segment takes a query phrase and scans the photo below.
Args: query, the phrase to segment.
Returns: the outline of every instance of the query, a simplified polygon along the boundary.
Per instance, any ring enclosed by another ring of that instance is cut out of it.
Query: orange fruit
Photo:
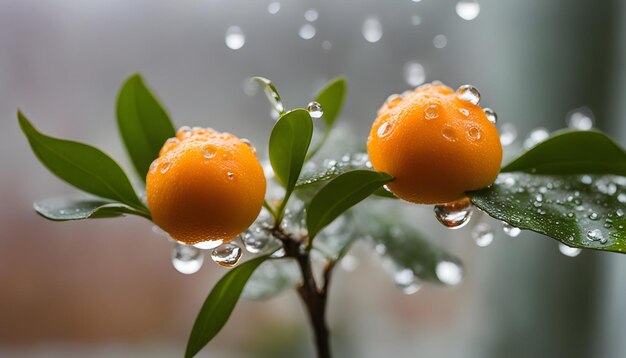
[[[152,164],[146,179],[146,194],[153,221],[157,225],[176,240],[188,244],[210,241],[216,245],[232,240],[254,222],[262,207],[266,188],[266,182],[262,168],[250,143],[228,133],[220,133],[211,129],[197,128],[190,129],[184,127],[179,130],[176,137],[168,139],[162,148],[158,157]]]
[[[442,84],[434,83],[422,86],[403,96],[391,96],[379,110],[368,139],[368,151],[372,165],[376,170],[390,174],[395,179],[386,186],[399,198],[415,203],[424,204],[435,204],[451,202],[461,198],[466,191],[481,189],[492,184],[499,172],[502,158],[502,148],[495,124],[495,113],[488,109],[483,110],[478,104],[479,93],[472,86],[462,86],[457,92]],[[494,123],[489,120],[487,112]]]

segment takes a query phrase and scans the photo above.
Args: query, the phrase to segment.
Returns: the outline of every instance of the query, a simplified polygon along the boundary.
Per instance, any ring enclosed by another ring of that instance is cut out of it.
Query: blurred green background
[[[289,108],[302,107],[327,80],[345,74],[350,85],[342,118],[364,142],[376,110],[389,94],[409,88],[404,71],[406,62],[422,64],[426,81],[439,80],[453,87],[470,82],[481,90],[483,104],[497,110],[500,124],[513,123],[518,131],[518,143],[532,129],[539,126],[554,130],[565,126],[567,112],[586,105],[594,112],[596,126],[626,145],[626,1],[539,0],[517,1],[479,0],[480,14],[468,22],[455,13],[456,1],[282,0],[277,14],[268,13],[269,0],[120,1],[8,0],[0,1],[0,331],[0,357],[181,357],[193,320],[208,291],[225,270],[208,262],[199,273],[185,277],[170,266],[171,244],[155,235],[146,221],[136,218],[53,224],[37,216],[30,205],[34,200],[75,191],[41,167],[18,128],[15,114],[18,107],[46,134],[88,142],[104,150],[130,169],[114,120],[115,95],[126,76],[140,71],[165,104],[177,125],[208,126],[252,139],[263,156],[272,121],[263,95],[246,95],[245,79],[255,74],[273,79]],[[466,271],[464,283],[455,289],[427,286],[415,295],[402,295],[366,247],[357,245],[358,271],[338,271],[330,298],[329,317],[337,357],[375,358],[391,354],[395,357],[626,357],[626,279],[626,256],[588,251],[573,259],[559,254],[556,242],[527,232],[514,239],[499,233],[493,245],[480,249],[470,239],[470,228],[449,232],[434,221],[430,208],[406,207],[423,221],[423,231],[464,260]],[[313,357],[306,319],[295,293],[288,292],[269,302],[241,302],[225,329],[200,355],[208,357]],[[237,51],[225,46],[225,34],[230,26],[239,26],[246,41]],[[363,24],[379,21],[382,37],[373,43],[364,39]],[[438,49],[432,42],[437,35],[445,35],[446,46]],[[319,16],[311,22],[303,16],[308,9],[315,9]]]

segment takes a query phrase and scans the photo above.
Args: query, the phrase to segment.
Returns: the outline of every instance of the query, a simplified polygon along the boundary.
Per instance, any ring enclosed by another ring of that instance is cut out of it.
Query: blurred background
[[[204,0],[185,1],[145,0],[135,1],[0,0],[0,299],[0,357],[180,357],[200,304],[225,269],[208,262],[196,275],[181,275],[171,265],[171,244],[152,232],[150,223],[138,218],[60,223],[48,222],[35,214],[31,203],[38,199],[75,192],[40,165],[18,128],[15,114],[18,107],[46,134],[88,142],[104,150],[132,172],[115,124],[115,98],[120,85],[131,73],[140,72],[162,100],[177,125],[208,126],[252,139],[263,156],[273,121],[263,94],[252,95],[245,79],[255,74],[271,78],[290,108],[304,106],[327,80],[345,74],[350,87],[341,120],[364,142],[375,113],[387,96],[427,81],[440,80],[453,87],[470,82],[482,91],[482,103],[497,110],[500,125],[516,129],[518,147],[532,128],[545,127],[549,132],[566,126],[569,112],[583,106],[597,127],[626,145],[626,1],[543,0],[462,2],[443,0],[402,1]],[[367,246],[355,246],[358,271],[337,271],[330,300],[329,317],[337,357],[535,357],[626,357],[626,256],[586,251],[574,258],[560,254],[556,242],[525,231],[515,239],[498,232],[494,244],[481,249],[471,240],[469,228],[449,232],[435,221],[430,208],[407,208],[415,211],[425,233],[465,261],[465,281],[455,289],[427,285],[414,295],[402,295]],[[314,357],[306,317],[294,292],[286,292],[270,302],[241,301],[223,332],[199,355],[203,357]]]

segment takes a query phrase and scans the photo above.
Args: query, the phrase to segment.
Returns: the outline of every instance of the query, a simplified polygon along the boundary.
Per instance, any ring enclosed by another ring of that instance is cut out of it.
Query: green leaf
[[[310,243],[318,232],[327,225],[344,212],[369,196],[375,191],[394,178],[384,173],[380,173],[366,170],[355,170],[340,175],[331,181],[318,191],[309,204],[306,211],[307,218],[306,220]]]
[[[626,252],[626,178],[617,176],[585,176],[533,175],[520,172],[500,174],[495,183],[491,187],[478,191],[468,193],[474,205],[493,217],[518,228],[531,230],[551,237],[571,247],[594,249],[603,251]]]
[[[127,214],[138,215],[150,219],[149,215],[135,210],[123,204],[115,202],[99,199],[95,199],[68,197],[63,197],[59,198],[50,198],[38,201],[34,203],[34,207],[38,214],[49,220],[57,221],[80,220],[84,219],[109,218],[124,216]]]
[[[167,114],[159,102],[148,88],[139,74],[135,74],[126,80],[119,93],[117,101],[117,121],[120,133],[137,173],[144,181],[152,161],[158,157],[160,150],[167,139],[175,136],[175,129]]]
[[[222,277],[214,287],[205,301],[197,317],[192,329],[188,342],[185,355],[186,358],[190,358],[194,356],[218,334],[229,318],[248,280],[258,266],[264,262],[269,256],[261,256],[244,263],[230,270],[226,275]]]
[[[49,137],[37,131],[22,113],[18,111],[18,118],[20,126],[27,138],[35,154],[48,169],[60,178],[77,188],[100,197],[106,198],[126,204],[147,214],[147,209],[137,196],[129,180],[124,172],[114,160],[98,149],[82,143]]]
[[[296,184],[304,163],[306,154],[309,147],[313,131],[313,126],[311,118],[308,112],[303,109],[295,109],[281,116],[275,124],[269,140],[269,156],[275,175],[279,181],[286,189],[286,193],[283,202],[283,206],[285,205]]]
[[[301,279],[301,275],[297,264],[294,260],[288,259],[272,259],[265,262],[255,271],[246,284],[242,294],[240,298],[251,300],[267,300],[278,295],[287,289],[295,286]]]
[[[566,131],[557,134],[532,148],[502,168],[502,172],[514,172],[519,171],[537,174],[613,174],[626,176],[626,151],[611,139],[599,131]]]
[[[366,153],[356,153],[352,154],[347,154],[339,159],[325,159],[322,164],[307,163],[307,165],[303,171],[296,184],[296,188],[299,189],[328,181],[335,178],[340,175],[347,172],[359,169],[366,170],[371,170],[371,164]]]
[[[327,128],[331,128],[339,114],[343,105],[347,85],[344,77],[338,77],[327,84],[318,94],[314,100],[322,106],[323,112],[323,119],[326,124]]]
[[[277,89],[269,79],[262,77],[257,76],[250,79],[259,83],[263,86],[264,92],[273,109],[280,115],[284,115],[285,111],[284,105]]]

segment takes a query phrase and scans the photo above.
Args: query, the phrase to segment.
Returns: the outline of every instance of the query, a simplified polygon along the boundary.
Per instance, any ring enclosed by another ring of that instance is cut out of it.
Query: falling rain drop
[[[577,130],[588,130],[592,129],[594,122],[594,118],[593,114],[589,108],[585,107],[583,107],[570,111],[567,115],[567,124],[569,128]]]
[[[453,286],[457,285],[461,283],[463,279],[463,271],[460,265],[454,262],[448,261],[441,261],[437,263],[435,271],[438,279],[443,283],[447,285]]]
[[[217,264],[226,267],[231,267],[235,266],[238,262],[242,255],[242,251],[240,247],[235,244],[231,243],[227,243],[216,248],[212,251],[211,256],[212,260]]]
[[[179,272],[185,274],[192,274],[197,272],[202,266],[204,260],[204,256],[200,249],[196,248],[192,246],[176,243],[173,250],[172,257],[172,263],[175,269]]]
[[[520,235],[521,231],[522,230],[509,224],[505,222],[503,222],[503,232],[510,237],[516,237]]]
[[[580,248],[577,248],[571,247],[562,243],[559,243],[558,248],[559,246],[559,251],[564,255],[570,257],[575,257],[579,255],[582,251]]]
[[[460,100],[469,102],[475,105],[478,105],[480,101],[480,94],[478,90],[474,86],[470,85],[462,85],[457,89],[456,94]]]
[[[472,237],[476,244],[481,247],[485,247],[489,245],[493,242],[495,236],[492,228],[489,224],[485,223],[479,223],[472,231]]]
[[[236,26],[232,26],[227,29],[225,37],[225,42],[228,48],[233,50],[237,50],[243,47],[245,43],[245,35],[240,27]]]
[[[277,14],[280,10],[281,6],[280,2],[272,2],[268,5],[267,9],[268,13],[272,14]]]
[[[317,119],[321,118],[323,115],[323,109],[320,103],[316,102],[317,101],[313,101],[308,104],[307,109],[307,110],[312,118]]]
[[[484,112],[486,116],[491,123],[495,125],[497,122],[497,115],[495,112],[495,111],[490,108],[484,108]]]
[[[515,126],[511,123],[506,123],[501,126],[499,131],[500,133],[500,139],[502,146],[508,146],[512,144],[514,144],[513,143],[517,137],[517,130]]]
[[[445,226],[451,229],[459,229],[466,225],[470,220],[472,212],[472,206],[470,201],[466,198],[454,202],[445,204],[437,205],[434,208],[435,215],[438,221]]]
[[[424,67],[420,64],[416,62],[409,62],[404,65],[404,77],[407,83],[411,86],[415,87],[420,85],[424,83],[425,79],[425,74]]]
[[[366,41],[371,43],[375,43],[379,41],[382,37],[383,33],[381,24],[377,17],[368,17],[364,22],[362,28],[362,34]]]
[[[437,34],[433,39],[433,44],[435,47],[440,49],[446,47],[447,43],[447,38],[446,36],[442,34]]]
[[[530,132],[530,133],[524,142],[524,147],[525,149],[529,149],[542,142],[548,138],[549,137],[549,133],[547,129],[540,127],[542,128],[537,128]]]
[[[471,1],[461,0],[456,5],[456,12],[459,17],[465,20],[470,21],[474,19],[479,15],[480,11],[480,4],[476,1]]]
[[[319,15],[317,10],[312,8],[307,10],[304,15],[305,19],[310,22],[313,22],[317,20]]]
[[[311,24],[307,23],[300,28],[298,33],[301,38],[306,40],[311,39],[315,36],[316,32],[316,31],[315,27]]]

